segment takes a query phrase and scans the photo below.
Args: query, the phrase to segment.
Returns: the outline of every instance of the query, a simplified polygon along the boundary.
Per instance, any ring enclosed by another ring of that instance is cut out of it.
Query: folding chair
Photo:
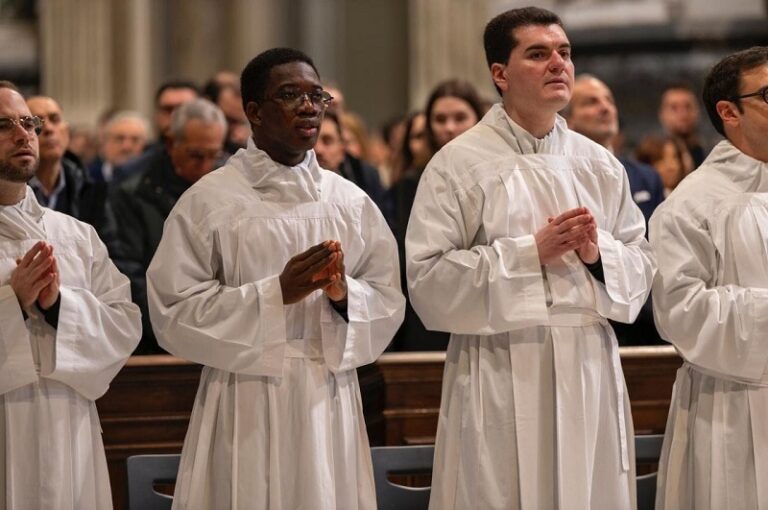
[[[142,455],[132,456],[127,459],[128,501],[130,510],[171,510],[173,497],[156,492],[153,486],[158,483],[172,483],[176,481],[180,458],[180,454],[168,454],[164,455]]]
[[[375,447],[371,448],[377,503],[379,510],[427,510],[431,487],[407,487],[392,483],[386,478],[390,474],[414,474],[432,471],[434,451],[434,445],[427,445],[423,446],[405,446]]]
[[[658,463],[660,459],[664,435],[642,435],[635,437],[635,451],[637,463]],[[657,479],[657,472],[644,475],[637,476],[636,480],[637,494],[637,510],[654,510],[655,506],[655,502]]]

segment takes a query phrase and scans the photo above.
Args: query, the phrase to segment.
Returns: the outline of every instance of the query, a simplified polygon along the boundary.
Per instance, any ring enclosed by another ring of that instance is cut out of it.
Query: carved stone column
[[[484,28],[496,6],[493,0],[410,0],[409,5],[409,31],[410,57],[409,102],[412,108],[423,108],[430,90],[440,81],[451,78],[461,78],[470,81],[481,93],[490,98],[496,97],[485,61],[482,37]]]
[[[41,0],[39,5],[41,49],[41,93],[55,98],[64,109],[66,118],[71,122],[93,122],[100,109],[110,105],[113,99],[112,83],[112,49],[111,24],[112,2],[101,0]]]

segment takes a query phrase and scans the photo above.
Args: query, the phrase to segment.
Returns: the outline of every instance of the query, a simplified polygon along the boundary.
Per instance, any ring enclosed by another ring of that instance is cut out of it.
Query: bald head
[[[605,83],[591,75],[581,75],[576,78],[572,91],[572,95],[567,116],[568,125],[573,130],[580,133],[606,148],[610,148],[611,141],[618,133],[618,115],[612,93]]]
[[[39,150],[41,163],[56,163],[62,159],[69,143],[69,131],[68,124],[64,121],[61,107],[54,99],[46,96],[34,96],[27,99],[27,104],[32,114],[39,117],[43,120],[43,125],[39,137]]]

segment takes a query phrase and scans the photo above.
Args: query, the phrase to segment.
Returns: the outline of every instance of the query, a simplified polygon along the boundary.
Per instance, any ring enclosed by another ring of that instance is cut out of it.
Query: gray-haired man
[[[131,279],[133,300],[141,307],[144,326],[144,333],[137,352],[147,354],[161,351],[154,337],[147,312],[145,272],[161,239],[164,221],[179,198],[192,184],[215,168],[220,161],[227,127],[225,116],[216,105],[205,99],[196,99],[182,105],[173,113],[170,129],[170,139],[167,150],[152,151],[125,166],[130,176],[115,187],[110,200],[118,225],[118,245],[115,250],[114,257],[116,264]],[[136,171],[128,166],[139,167]]]

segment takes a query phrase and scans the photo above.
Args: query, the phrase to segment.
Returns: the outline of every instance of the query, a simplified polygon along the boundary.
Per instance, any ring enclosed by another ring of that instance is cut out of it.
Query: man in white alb
[[[39,163],[37,130],[42,126],[41,118],[32,116],[24,99],[10,82],[0,82],[0,510],[100,510],[112,508],[108,471],[95,402],[104,393],[137,344],[141,334],[140,312],[130,299],[130,281],[117,270],[108,257],[107,250],[92,227],[72,217],[40,206],[28,183]]]
[[[556,14],[532,7],[504,12],[488,23],[484,38],[487,61],[501,99],[477,125],[449,143],[432,158],[420,181],[406,238],[407,275],[412,303],[428,329],[450,331],[438,428],[430,508],[435,509],[623,509],[635,506],[632,420],[615,338],[607,319],[631,323],[647,298],[656,265],[646,240],[644,218],[632,200],[624,167],[603,147],[568,129],[559,112],[570,100],[574,72],[569,41]]]
[[[312,60],[297,50],[278,48],[261,53],[247,65],[241,76],[243,105],[253,129],[253,139],[224,166],[202,178],[182,196],[167,219],[162,239],[147,273],[150,316],[160,345],[173,354],[205,365],[183,450],[174,503],[175,509],[370,509],[376,506],[371,463],[356,368],[374,361],[383,351],[402,321],[405,301],[400,290],[396,245],[383,216],[364,192],[338,174],[320,169],[313,150],[325,108],[332,98],[324,91]]]
[[[685,361],[676,378],[658,477],[657,508],[664,510],[768,509],[768,248],[768,47],[756,47],[728,56],[713,67],[705,80],[703,99],[712,125],[726,139],[717,145],[696,172],[687,176],[653,215],[649,227],[651,244],[659,260],[659,272],[653,287],[654,313],[661,336],[674,345]]]

